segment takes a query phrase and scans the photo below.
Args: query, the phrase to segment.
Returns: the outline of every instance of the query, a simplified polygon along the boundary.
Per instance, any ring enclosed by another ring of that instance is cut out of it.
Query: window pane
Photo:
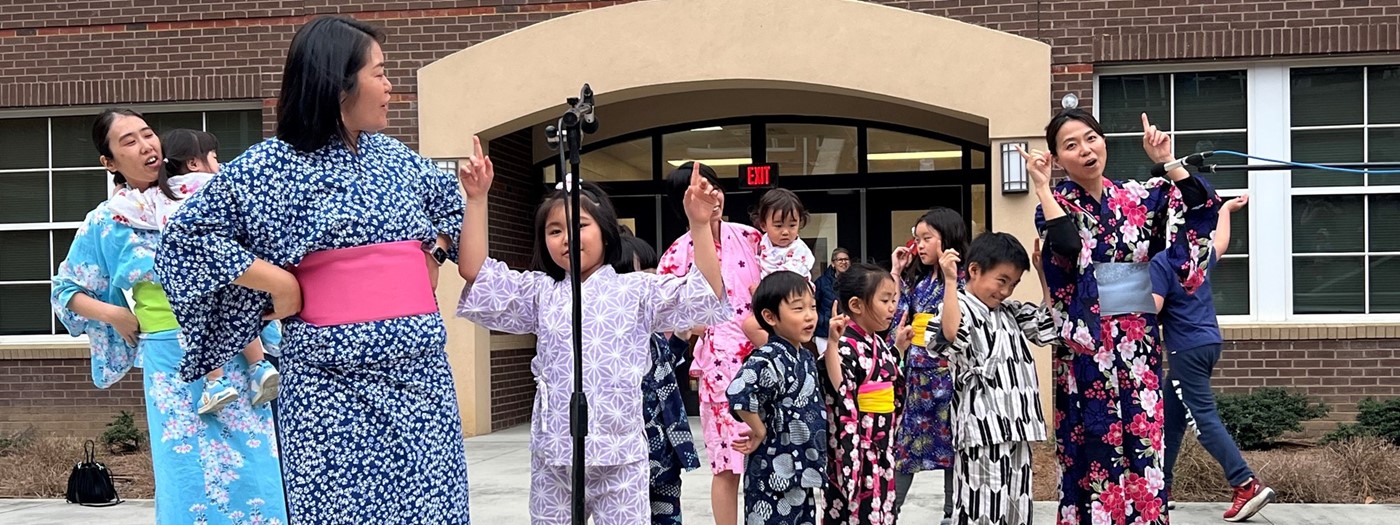
[[[46,118],[32,118],[30,119],[0,119],[0,144],[5,144],[5,153],[0,156],[0,169],[48,168],[48,123]]]
[[[1294,308],[1295,314],[1319,314],[1364,313],[1364,257],[1296,257],[1293,262]]]
[[[108,197],[110,187],[114,183],[106,170],[90,170],[92,171],[53,172],[53,191],[54,195],[53,210],[55,221],[82,221],[91,210]]]
[[[1194,153],[1218,150],[1225,150],[1248,153],[1248,141],[1246,133],[1198,133],[1182,134],[1178,133],[1173,138],[1175,153],[1178,158]],[[1214,173],[1205,173],[1201,175],[1217,189],[1245,189],[1248,185],[1248,174],[1243,171],[1226,171]],[[1207,163],[1224,166],[1246,164],[1246,158],[1231,155],[1219,155],[1208,158]]]
[[[969,232],[969,238],[973,238],[987,231],[986,217],[987,201],[987,185],[981,184],[976,184],[971,186],[971,216],[967,218],[971,224],[971,229]]]
[[[52,120],[53,161],[55,167],[63,168],[70,167],[100,167],[99,153],[96,147],[92,142],[91,134],[95,116],[85,116],[57,117]]]
[[[638,181],[648,181],[653,180],[651,157],[652,137],[644,137],[639,139],[609,146],[582,155],[580,166],[584,179],[599,182]],[[557,158],[552,157],[550,164],[545,167],[545,182],[552,186],[557,179],[556,171]],[[717,169],[717,173],[725,170]]]
[[[1145,181],[1151,177],[1151,169],[1153,164],[1148,158],[1142,147],[1142,136],[1136,136],[1106,137],[1106,152],[1107,158],[1101,161],[1106,162],[1104,175],[1110,179],[1119,180],[1132,180]]]
[[[981,169],[986,168],[986,161],[987,153],[983,150],[971,150],[971,169]]]
[[[948,170],[957,170],[962,168],[962,157],[963,151],[961,146],[935,139],[879,129],[869,129],[867,138],[868,142],[868,168],[871,173]]]
[[[32,335],[51,334],[53,329],[51,309],[49,304],[50,284],[0,284],[0,336],[9,335]]]
[[[20,172],[18,173],[0,173],[0,223],[22,223],[49,222],[48,181],[48,172]],[[0,155],[1,159],[6,155]]]
[[[206,130],[216,136],[219,142],[218,159],[222,162],[227,162],[238,156],[250,146],[262,140],[262,119],[261,110],[250,110],[207,112],[205,116]]]
[[[68,253],[76,234],[76,230],[66,229],[61,230],[52,230],[53,244],[53,255],[51,272],[56,273],[59,265],[63,260],[67,258]]]
[[[1329,67],[1325,68],[1296,68],[1291,70],[1291,90],[1290,94],[1291,122],[1293,127],[1306,126],[1363,124],[1363,86],[1362,67]]]
[[[698,160],[714,168],[720,178],[737,178],[737,166],[752,163],[751,126],[747,124],[734,125],[707,127],[663,135],[663,170],[669,171],[691,160]],[[780,172],[780,177],[789,173]]]
[[[1400,313],[1400,256],[1392,255],[1370,257],[1370,313]]]
[[[1370,252],[1385,252],[1400,251],[1400,195],[1373,195],[1369,197],[1369,238]]]
[[[1180,73],[1175,75],[1175,119],[1174,130],[1236,129],[1247,127],[1246,71],[1225,71],[1224,72]]]
[[[51,277],[50,268],[49,230],[0,231],[0,281],[20,281],[47,280]]]
[[[1363,161],[1363,129],[1349,129],[1345,130],[1292,131],[1292,157],[1294,161],[1317,164]],[[1353,186],[1363,185],[1363,175],[1332,171],[1305,169],[1292,170],[1292,187]]]
[[[180,113],[143,113],[147,124],[159,134],[163,134],[168,131],[180,128],[203,130],[204,125],[202,112],[184,112]]]
[[[1357,195],[1329,196],[1294,196],[1293,201],[1293,243],[1294,253],[1353,253],[1363,251],[1363,196]]]
[[[1140,114],[1146,112],[1159,129],[1168,130],[1172,129],[1170,119],[1170,74],[1165,74],[1104,76],[1099,78],[1099,110],[1101,123],[1106,133],[1142,131]]]
[[[1368,69],[1368,88],[1369,124],[1394,123],[1400,123],[1400,65],[1395,66],[1373,66]]]
[[[1371,128],[1369,132],[1369,162],[1385,162],[1400,163],[1400,128]],[[1400,184],[1400,174],[1381,174],[1371,173],[1368,179],[1369,185],[1395,185]],[[1394,167],[1389,170],[1394,171]],[[1398,85],[1396,89],[1400,89]]]
[[[1249,246],[1250,226],[1248,204],[1246,207],[1235,213],[1231,214],[1231,235],[1229,244],[1227,247],[1227,253],[1233,255],[1241,255],[1249,253]]]
[[[1249,315],[1249,257],[1219,259],[1212,272],[1211,279],[1212,296],[1218,315]]]
[[[811,124],[777,124],[766,124],[766,156],[768,162],[779,164],[779,176],[849,174],[858,172],[857,155],[858,132],[854,127]]]

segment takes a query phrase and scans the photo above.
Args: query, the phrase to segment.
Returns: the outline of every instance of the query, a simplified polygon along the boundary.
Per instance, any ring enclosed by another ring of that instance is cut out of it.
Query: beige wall
[[[552,123],[564,110],[563,100],[588,81],[596,92],[602,129],[590,141],[673,123],[742,115],[786,114],[848,117],[892,122],[940,132],[991,145],[993,228],[1031,241],[1034,199],[1026,195],[1003,196],[1000,191],[1000,142],[1029,140],[1035,145],[1049,116],[1050,48],[1043,43],[947,19],[851,0],[652,0],[577,13],[524,28],[458,52],[419,70],[419,119],[422,153],[435,158],[461,158],[469,154],[471,133],[488,140],[519,129]],[[455,317],[449,321],[449,347],[467,435],[489,432],[489,338],[485,331]],[[553,53],[561,40],[588,34],[589,51],[562,70]],[[462,284],[455,271],[444,267],[438,296],[449,313]],[[1049,389],[1048,352],[1040,353],[1041,382]],[[1022,286],[1017,298],[1035,299],[1036,286]],[[548,151],[536,151],[537,160],[548,156]]]

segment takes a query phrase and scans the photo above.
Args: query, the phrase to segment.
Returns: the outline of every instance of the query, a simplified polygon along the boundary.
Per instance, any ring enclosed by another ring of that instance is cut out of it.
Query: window
[[[719,178],[738,178],[738,166],[753,163],[752,138],[752,127],[746,124],[710,126],[662,135],[663,169],[666,173],[690,160],[698,160],[714,168]]]
[[[1351,314],[1400,313],[1400,229],[1396,226],[1400,213],[1400,175],[1357,173],[1300,169],[1291,172],[1293,311],[1300,314]],[[1294,161],[1314,163],[1400,162],[1400,66],[1350,66],[1334,67],[1292,68],[1289,75],[1290,145]]]
[[[858,172],[857,158],[858,134],[856,127],[815,124],[774,123],[765,125],[767,162],[779,164],[779,177],[810,175],[829,175]]]
[[[1105,175],[1114,179],[1147,180],[1153,165],[1142,148],[1141,114],[1146,112],[1154,125],[1170,134],[1177,157],[1200,151],[1229,150],[1248,154],[1248,72],[1244,70],[1138,74],[1098,77],[1098,114],[1105,132],[1108,161]],[[1250,266],[1248,213],[1243,211],[1232,217],[1232,238],[1230,247],[1215,268],[1211,281],[1218,315],[1250,315]],[[1244,171],[1203,174],[1222,196],[1231,197],[1242,194],[1248,187],[1248,177]],[[1242,164],[1244,159],[1231,156],[1213,156],[1210,162],[1222,165]]]
[[[90,135],[94,114],[25,118],[0,118],[0,143],[6,144],[7,153],[0,156],[0,336],[65,334],[50,311],[51,277],[67,253],[76,231],[88,212],[105,199],[113,188],[111,176],[101,167]],[[148,123],[159,132],[180,127],[208,130],[220,138],[219,158],[226,162],[263,137],[261,109],[226,111],[167,112],[145,111]]]
[[[948,170],[962,169],[963,150],[961,146],[940,140],[873,128],[868,130],[869,152],[867,156],[870,173]],[[978,168],[985,166],[985,152],[981,157],[983,166],[974,166]]]
[[[583,172],[583,179],[599,182],[640,181],[652,181],[652,137],[643,138],[612,145],[583,154],[580,159],[580,168]],[[557,151],[545,168],[545,181],[549,187],[553,187],[558,178],[556,173]]]

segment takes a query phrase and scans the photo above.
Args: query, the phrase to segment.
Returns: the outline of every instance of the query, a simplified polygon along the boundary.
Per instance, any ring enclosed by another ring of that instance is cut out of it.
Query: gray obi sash
[[[1106,316],[1136,313],[1152,314],[1156,312],[1156,307],[1153,299],[1149,263],[1095,263],[1094,267],[1096,280],[1098,284],[1100,316]]]

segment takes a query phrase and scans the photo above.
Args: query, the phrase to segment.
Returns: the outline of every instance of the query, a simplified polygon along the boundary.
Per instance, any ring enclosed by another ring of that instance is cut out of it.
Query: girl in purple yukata
[[[648,445],[644,430],[641,386],[650,364],[651,334],[717,323],[729,319],[717,254],[706,226],[721,210],[715,190],[695,170],[684,198],[686,214],[698,233],[695,266],[684,278],[637,272],[619,275],[611,265],[622,253],[621,229],[607,195],[593,183],[581,182],[580,257],[585,324],[582,328],[584,388],[589,400],[589,426],[585,444],[586,480],[585,509],[597,525],[636,525],[650,522]],[[492,330],[537,335],[537,356],[531,361],[537,387],[531,424],[531,470],[530,515],[533,524],[558,524],[570,521],[572,448],[568,414],[573,381],[572,286],[569,277],[569,239],[565,189],[562,185],[544,199],[536,215],[535,272],[512,271],[499,261],[488,258],[486,200],[493,177],[491,162],[477,151],[460,173],[468,204],[463,231],[460,273],[466,282],[457,314]]]

